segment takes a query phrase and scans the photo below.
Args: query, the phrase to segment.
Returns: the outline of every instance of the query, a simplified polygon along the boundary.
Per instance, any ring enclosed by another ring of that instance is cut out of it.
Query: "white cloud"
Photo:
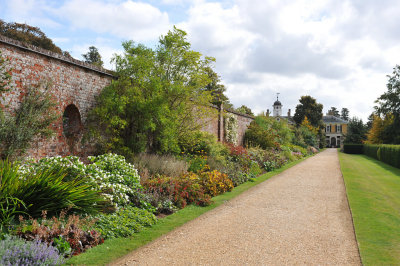
[[[177,25],[188,31],[194,49],[217,58],[216,68],[228,89],[227,94],[236,106],[246,104],[257,112],[271,108],[276,92],[281,92],[281,99],[286,108],[294,109],[301,95],[311,95],[324,104],[326,111],[332,106],[339,108],[346,107],[350,109],[350,113],[364,119],[373,111],[374,100],[385,91],[386,77],[400,57],[400,46],[399,42],[400,30],[397,20],[400,14],[400,5],[393,0],[387,0],[384,4],[372,1],[348,0],[344,1],[328,0],[315,1],[301,0],[266,1],[262,0],[234,0],[228,5],[218,2],[196,1],[188,11],[188,20]]]
[[[373,109],[374,101],[386,88],[387,74],[391,73],[394,66],[400,63],[400,30],[398,19],[400,15],[400,2],[396,0],[343,0],[320,0],[316,1],[302,0],[197,0],[193,1],[183,0],[142,1],[124,0],[75,0],[60,2],[45,0],[0,0],[0,5],[6,6],[7,12],[0,10],[0,15],[12,21],[26,22],[57,29],[60,34],[50,34],[67,45],[73,45],[75,39],[83,40],[81,44],[75,44],[72,49],[72,55],[79,57],[91,45],[98,47],[106,62],[115,52],[119,52],[121,40],[131,39],[135,41],[155,43],[160,35],[165,33],[172,28],[171,21],[178,21],[178,27],[187,31],[194,50],[216,58],[216,69],[228,89],[227,93],[233,103],[238,106],[246,104],[257,112],[271,108],[277,91],[281,93],[280,97],[285,109],[291,108],[293,113],[301,95],[311,95],[324,105],[326,111],[332,106],[339,108],[346,107],[350,109],[350,114],[359,116],[365,120]],[[62,29],[67,29],[71,35],[87,32],[91,39],[82,37],[76,38],[62,34]],[[114,42],[93,38],[93,35],[105,38],[115,38]]]
[[[91,0],[74,0],[67,1],[56,11],[60,17],[64,17],[69,20],[72,26],[79,29],[88,29],[100,33],[109,33],[116,36],[127,39],[131,39],[137,41],[142,41],[153,40],[168,30],[170,26],[168,14],[149,4],[140,2],[135,2],[130,0],[119,3],[107,2],[102,2]]]

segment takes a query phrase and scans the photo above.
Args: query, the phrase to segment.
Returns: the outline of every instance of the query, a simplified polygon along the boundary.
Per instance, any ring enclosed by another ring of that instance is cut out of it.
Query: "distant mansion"
[[[347,132],[347,127],[348,121],[342,119],[338,117],[331,115],[325,115],[327,116],[323,116],[323,122],[325,126],[325,130],[327,147],[341,147],[339,146],[343,143],[344,137],[344,136]]]
[[[340,147],[344,140],[344,136],[347,132],[347,127],[348,121],[347,121],[335,116],[326,114],[328,115],[323,116],[323,122],[325,126],[326,142],[327,147]],[[287,116],[282,116],[282,105],[277,96],[277,100],[273,103],[273,118],[274,116],[278,122],[282,119],[287,120],[289,124],[295,124],[295,123],[291,115],[291,111],[289,108],[288,111]],[[267,114],[269,114],[269,110],[267,110]]]

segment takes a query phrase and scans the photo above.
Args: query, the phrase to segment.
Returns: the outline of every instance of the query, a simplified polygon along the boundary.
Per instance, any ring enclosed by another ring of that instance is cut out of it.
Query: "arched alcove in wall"
[[[65,109],[63,115],[63,133],[66,138],[71,152],[72,152],[74,151],[74,147],[77,142],[79,139],[83,127],[82,125],[81,118],[79,110],[74,104],[69,104]]]

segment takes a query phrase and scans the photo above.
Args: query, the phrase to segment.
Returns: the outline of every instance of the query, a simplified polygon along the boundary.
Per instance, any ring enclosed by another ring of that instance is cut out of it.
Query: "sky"
[[[88,51],[88,46],[97,46],[107,69],[114,69],[110,61],[114,54],[122,54],[122,41],[130,40],[154,48],[160,36],[165,34],[175,26],[187,32],[193,50],[216,59],[214,66],[227,90],[226,94],[235,107],[246,105],[256,114],[271,108],[278,92],[283,106],[283,116],[290,108],[293,114],[301,96],[308,94],[324,105],[324,114],[332,107],[349,109],[351,115],[366,120],[373,110],[374,101],[387,90],[386,83],[395,66],[400,63],[400,0],[223,0],[219,1],[195,0],[191,1],[185,0],[58,0],[0,0],[0,19],[9,22],[25,23],[38,27],[62,49],[71,53],[73,57],[82,60],[82,55]]]

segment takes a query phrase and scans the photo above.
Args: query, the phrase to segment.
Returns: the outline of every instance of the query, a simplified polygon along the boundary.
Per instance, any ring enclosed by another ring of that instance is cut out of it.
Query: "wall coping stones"
[[[76,66],[96,72],[114,78],[116,78],[113,72],[110,70],[95,66],[89,63],[88,63],[56,53],[39,47],[16,40],[6,37],[0,34],[0,43],[2,43],[27,51],[45,56],[51,58]]]

